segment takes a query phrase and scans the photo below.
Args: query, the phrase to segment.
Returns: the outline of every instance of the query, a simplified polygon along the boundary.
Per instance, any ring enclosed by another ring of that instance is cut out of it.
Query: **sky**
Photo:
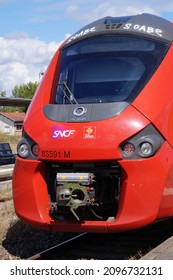
[[[144,0],[146,1],[133,0],[75,0],[0,0],[0,92],[5,91],[7,96],[11,96],[13,90],[16,85],[20,85],[25,83],[39,81],[42,72],[44,72],[49,64],[52,57],[62,42],[69,36],[73,34],[87,24],[97,19],[107,16],[120,16],[133,15],[144,12],[161,16],[173,22],[173,0]]]

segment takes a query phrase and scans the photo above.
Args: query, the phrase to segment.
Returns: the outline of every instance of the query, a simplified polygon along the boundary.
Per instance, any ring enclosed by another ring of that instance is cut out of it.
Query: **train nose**
[[[111,117],[96,121],[90,122],[85,121],[73,122],[48,122],[46,116],[45,121],[45,125],[47,122],[47,127],[44,134],[44,139],[41,139],[39,134],[39,144],[40,150],[39,155],[39,159],[65,160],[75,161],[92,160],[103,160],[122,159],[123,157],[121,144],[126,140],[132,137],[147,126],[149,122],[140,112],[130,105],[115,117]],[[95,116],[89,105],[87,113],[92,111],[93,116]],[[71,107],[68,112],[73,111]],[[81,114],[81,110],[76,112]],[[72,106],[73,109],[78,107]],[[109,113],[111,116],[114,112]],[[49,151],[48,147],[52,147]],[[106,105],[105,108],[109,109]]]

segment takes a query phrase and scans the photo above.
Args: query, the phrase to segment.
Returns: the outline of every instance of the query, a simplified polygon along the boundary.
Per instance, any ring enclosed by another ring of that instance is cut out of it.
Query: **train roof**
[[[90,37],[96,36],[100,34],[130,34],[140,36],[153,38],[165,41],[172,42],[173,40],[173,24],[169,21],[158,16],[150,14],[145,13],[132,16],[116,17],[112,17],[108,16],[97,20],[87,25],[81,29],[69,38],[62,46],[62,48],[66,47],[80,40]]]

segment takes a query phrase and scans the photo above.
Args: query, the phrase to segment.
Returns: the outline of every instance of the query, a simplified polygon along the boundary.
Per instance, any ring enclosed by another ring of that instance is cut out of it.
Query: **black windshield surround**
[[[90,104],[99,103],[122,102],[131,103],[140,92],[150,78],[159,66],[169,47],[169,44],[145,38],[123,35],[105,35],[83,40],[61,51],[61,64],[56,96],[55,103],[60,104]]]
[[[53,90],[54,99],[52,103],[44,106],[43,111],[46,118],[58,122],[87,122],[105,120],[116,116],[126,109],[142,90],[159,66],[166,54],[170,46],[171,42],[167,42],[156,39],[124,34],[108,35],[100,35],[82,40],[61,49],[60,58],[58,65],[58,70],[59,76],[55,77],[56,85]],[[75,112],[79,113],[81,109],[83,114],[76,114]]]

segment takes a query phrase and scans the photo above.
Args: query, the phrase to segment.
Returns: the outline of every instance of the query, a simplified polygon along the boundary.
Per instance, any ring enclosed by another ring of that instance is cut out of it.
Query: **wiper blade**
[[[78,103],[73,94],[67,85],[67,80],[63,81],[63,83],[64,87],[65,85],[65,89],[67,89],[68,93],[69,91],[70,97],[67,98],[71,101],[72,105],[74,100],[75,104],[79,104]]]
[[[71,96],[67,99],[69,100],[70,98],[70,103],[72,103],[72,105],[74,100],[75,104],[79,104],[78,103],[76,99],[73,94],[69,88],[67,84],[68,82],[68,78],[69,74],[68,70],[66,71],[65,80],[63,82],[64,88],[65,86],[65,92],[67,90],[70,95]]]
[[[73,94],[69,88],[67,84],[68,84],[68,71],[67,69],[64,79],[65,80],[61,79],[61,83],[58,83],[58,85],[63,93],[64,94],[63,99],[63,104],[67,103],[65,101],[66,97],[68,101],[72,104],[78,104],[77,100],[76,99]]]
[[[69,88],[67,84],[68,82],[68,70],[67,70],[65,75],[64,80],[60,80],[63,82],[57,84],[61,87],[60,88],[64,95],[63,100],[63,104],[65,104],[65,98],[67,98],[70,103],[73,104],[78,104],[77,100],[76,99],[73,94]]]
[[[74,104],[71,99],[66,92],[66,91],[61,85],[64,85],[64,82],[63,84],[59,84],[60,86],[60,88],[62,91],[64,95],[64,97],[66,97],[71,104]],[[66,87],[65,87],[66,89],[68,88]],[[64,105],[64,102],[63,103]]]

